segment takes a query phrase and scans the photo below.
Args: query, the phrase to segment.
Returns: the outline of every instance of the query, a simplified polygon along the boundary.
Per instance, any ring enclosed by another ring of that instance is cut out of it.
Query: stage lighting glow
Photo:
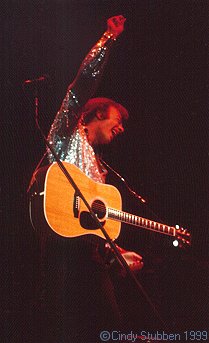
[[[174,240],[173,242],[173,246],[176,247],[178,247],[179,243],[178,240]]]

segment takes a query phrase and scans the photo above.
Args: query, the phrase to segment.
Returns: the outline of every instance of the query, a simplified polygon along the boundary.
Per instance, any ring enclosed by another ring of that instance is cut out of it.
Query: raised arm
[[[52,125],[48,138],[48,139],[53,142],[55,134],[61,137],[66,134],[66,127],[70,124],[71,128],[74,126],[78,119],[78,111],[95,92],[97,88],[103,72],[112,44],[123,31],[124,29],[124,23],[126,19],[122,15],[112,17],[107,20],[107,29],[97,43],[93,47],[87,55],[82,63],[75,79],[68,88],[67,93],[63,101],[60,109]]]
[[[103,72],[105,64],[106,64],[111,47],[113,43],[122,32],[124,28],[124,24],[125,18],[122,16],[116,16],[108,19],[107,24],[107,29],[95,46],[93,47],[85,58],[73,83],[71,84],[69,89],[76,97],[77,102],[76,105],[80,106],[84,105],[87,100],[95,93],[96,88],[97,88]]]

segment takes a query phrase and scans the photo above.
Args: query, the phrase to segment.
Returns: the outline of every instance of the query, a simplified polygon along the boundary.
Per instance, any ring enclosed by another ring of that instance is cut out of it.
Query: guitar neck
[[[152,220],[147,219],[122,211],[110,208],[108,208],[107,211],[107,215],[109,219],[112,219],[118,221],[136,226],[160,233],[171,236],[176,236],[176,229],[173,227],[162,224]]]

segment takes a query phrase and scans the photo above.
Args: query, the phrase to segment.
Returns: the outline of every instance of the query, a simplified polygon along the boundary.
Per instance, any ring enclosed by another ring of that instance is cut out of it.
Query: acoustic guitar
[[[125,212],[121,210],[122,206],[122,201],[120,193],[117,188],[111,185],[98,183],[94,181],[83,173],[79,168],[72,164],[63,161],[64,166],[70,174],[102,224],[113,241],[119,236],[121,228],[121,223],[129,224],[137,228],[141,228],[173,237],[182,243],[190,246],[190,234],[186,229],[170,226]],[[103,233],[96,225],[80,197],[76,195],[75,191],[61,170],[57,163],[53,163],[47,170],[44,182],[44,190],[38,194],[42,199],[42,204],[44,216],[48,226],[57,234],[61,236],[70,238],[84,235],[91,234],[104,238]]]

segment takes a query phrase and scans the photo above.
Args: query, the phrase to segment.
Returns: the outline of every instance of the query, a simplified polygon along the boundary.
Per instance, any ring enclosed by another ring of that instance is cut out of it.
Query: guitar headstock
[[[181,227],[181,229],[177,224],[175,228],[176,232],[175,236],[178,242],[179,247],[187,246],[191,246],[191,234],[185,229]]]

